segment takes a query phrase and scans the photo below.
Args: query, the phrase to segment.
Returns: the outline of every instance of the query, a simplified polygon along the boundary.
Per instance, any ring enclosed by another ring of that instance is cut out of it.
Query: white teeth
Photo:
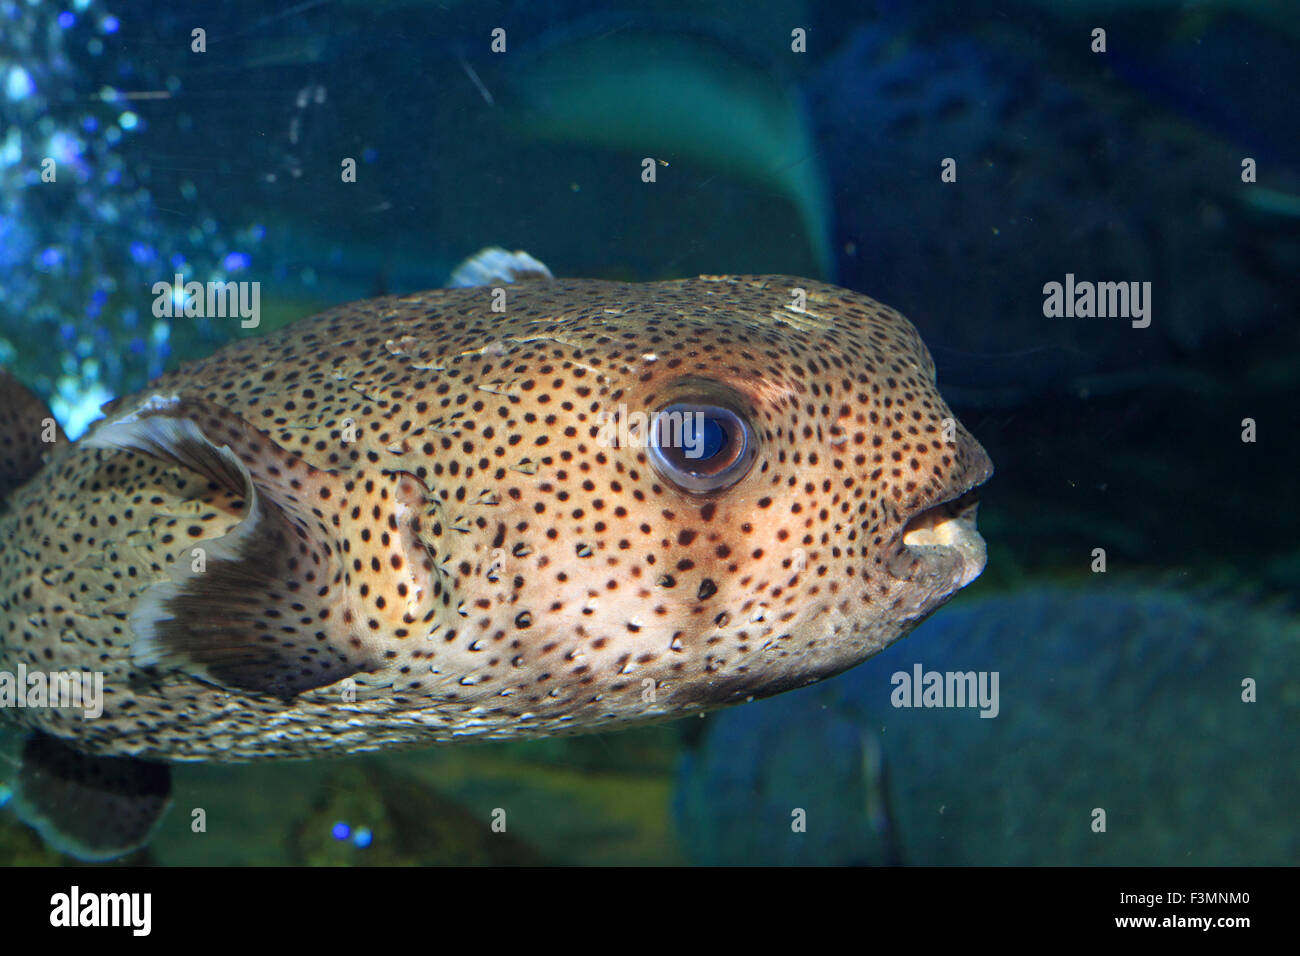
[[[976,528],[974,511],[970,511],[958,516],[945,515],[938,511],[932,514],[925,514],[914,520],[911,528],[903,535],[903,544],[909,549],[922,552],[930,550],[954,552],[960,559],[961,573],[954,585],[958,588],[964,587],[973,581],[984,569],[986,561],[986,544]]]
[[[956,527],[956,519],[945,518],[935,521],[928,521],[919,527],[915,527],[905,533],[903,543],[910,547],[953,546],[958,531]]]

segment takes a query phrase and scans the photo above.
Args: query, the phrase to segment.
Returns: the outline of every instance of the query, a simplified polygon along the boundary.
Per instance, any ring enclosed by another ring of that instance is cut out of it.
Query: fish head
[[[446,562],[461,569],[451,585],[463,615],[453,643],[470,649],[447,673],[474,671],[470,697],[489,713],[513,696],[529,719],[560,711],[571,727],[684,714],[792,689],[846,670],[889,645],[982,572],[985,546],[975,527],[975,489],[993,474],[989,456],[955,418],[935,388],[935,365],[914,327],[898,313],[863,296],[809,280],[782,277],[708,276],[682,282],[610,284],[584,308],[561,313],[519,304],[546,335],[508,335],[491,351],[498,369],[511,369],[514,406],[480,407],[489,440],[509,461],[491,515],[481,532],[450,543],[466,556]]]

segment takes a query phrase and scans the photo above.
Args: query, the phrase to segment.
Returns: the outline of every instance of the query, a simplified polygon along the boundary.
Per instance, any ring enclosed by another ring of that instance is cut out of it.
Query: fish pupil
[[[702,462],[708,462],[717,456],[730,442],[729,430],[716,418],[692,418],[688,427],[693,434],[697,423],[702,423],[698,440],[698,450],[694,447],[697,443],[693,441],[687,451],[687,457],[697,459]]]

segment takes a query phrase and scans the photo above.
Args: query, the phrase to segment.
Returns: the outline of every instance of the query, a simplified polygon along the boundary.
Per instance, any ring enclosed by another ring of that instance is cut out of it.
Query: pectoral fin
[[[374,647],[352,622],[344,571],[329,518],[342,498],[342,481],[290,454],[239,416],[207,401],[177,396],[156,395],[97,430],[87,442],[96,447],[139,452],[191,469],[241,496],[247,503],[245,517],[222,537],[200,541],[204,557],[198,568],[186,558],[170,569],[171,580],[155,585],[139,600],[129,619],[136,636],[131,655],[138,664],[175,667],[227,686],[288,698],[380,666]]]

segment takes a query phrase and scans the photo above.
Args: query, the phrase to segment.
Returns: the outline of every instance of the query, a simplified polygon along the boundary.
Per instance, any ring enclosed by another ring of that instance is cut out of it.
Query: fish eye
[[[715,492],[736,484],[749,470],[755,457],[756,445],[752,428],[742,416],[728,408],[710,403],[675,402],[657,411],[652,418],[648,443],[651,460],[661,476],[683,490],[695,494]]]

